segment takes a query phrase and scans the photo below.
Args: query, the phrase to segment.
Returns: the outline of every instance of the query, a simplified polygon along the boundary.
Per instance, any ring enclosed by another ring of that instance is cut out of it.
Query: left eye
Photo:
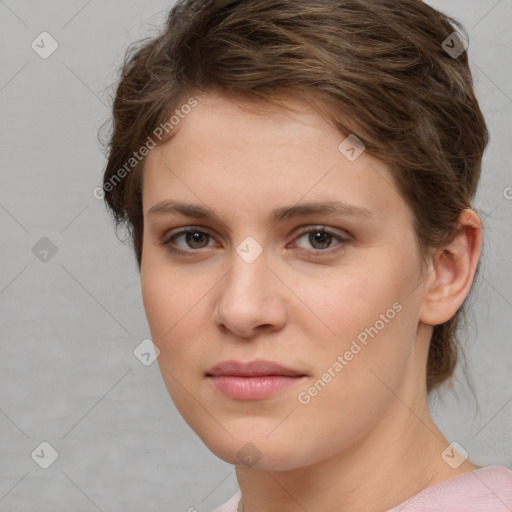
[[[333,246],[335,247],[349,243],[351,242],[348,236],[343,236],[322,226],[314,228],[309,228],[301,233],[296,240],[299,240],[305,238],[309,244],[313,247],[313,252],[331,252],[333,240],[337,239],[340,243]],[[301,247],[301,249],[309,250],[307,248]]]

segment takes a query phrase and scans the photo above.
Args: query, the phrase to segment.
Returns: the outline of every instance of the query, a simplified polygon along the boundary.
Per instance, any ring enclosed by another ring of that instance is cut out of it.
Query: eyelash
[[[343,236],[326,226],[318,225],[316,226],[310,226],[300,231],[294,240],[299,239],[308,234],[321,232],[332,236],[340,242],[335,246],[324,249],[306,249],[299,247],[298,252],[312,254],[316,256],[324,256],[331,255],[340,251],[340,248],[353,243],[352,237],[347,236]],[[213,236],[199,227],[188,227],[177,230],[163,240],[161,245],[165,246],[167,250],[174,254],[182,256],[194,256],[198,253],[203,252],[207,247],[200,249],[191,249],[186,251],[179,249],[172,245],[173,241],[180,236],[189,233],[201,233],[213,239]]]

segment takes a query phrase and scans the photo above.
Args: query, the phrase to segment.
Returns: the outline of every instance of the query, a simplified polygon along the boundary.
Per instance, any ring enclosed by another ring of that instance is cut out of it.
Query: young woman
[[[431,417],[426,397],[451,378],[458,359],[457,325],[478,270],[482,245],[482,222],[472,206],[489,135],[473,89],[462,26],[419,0],[212,0],[184,0],[173,7],[162,35],[132,48],[126,57],[113,108],[113,130],[103,189],[117,226],[127,225],[141,274],[143,300],[162,375],[171,397],[182,416],[213,453],[235,466],[240,491],[217,511],[276,512],[440,510],[512,511],[512,470],[499,466],[480,467],[460,444],[446,438]]]

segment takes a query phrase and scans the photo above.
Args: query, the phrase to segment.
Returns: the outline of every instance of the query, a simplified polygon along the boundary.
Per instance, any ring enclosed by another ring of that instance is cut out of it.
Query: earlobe
[[[458,226],[450,242],[432,254],[432,267],[429,274],[425,280],[423,303],[420,320],[427,325],[438,325],[444,323],[454,316],[471,290],[482,247],[482,224],[480,218],[473,210],[465,209],[459,217]]]

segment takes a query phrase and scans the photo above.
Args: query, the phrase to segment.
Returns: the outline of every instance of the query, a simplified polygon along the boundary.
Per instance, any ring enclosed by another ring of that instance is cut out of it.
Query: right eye
[[[165,239],[162,243],[170,252],[183,255],[191,255],[198,252],[208,246],[205,242],[212,239],[212,236],[198,228],[188,227],[186,228],[182,228],[174,232],[165,238]],[[180,246],[176,241],[182,239],[184,246]]]

